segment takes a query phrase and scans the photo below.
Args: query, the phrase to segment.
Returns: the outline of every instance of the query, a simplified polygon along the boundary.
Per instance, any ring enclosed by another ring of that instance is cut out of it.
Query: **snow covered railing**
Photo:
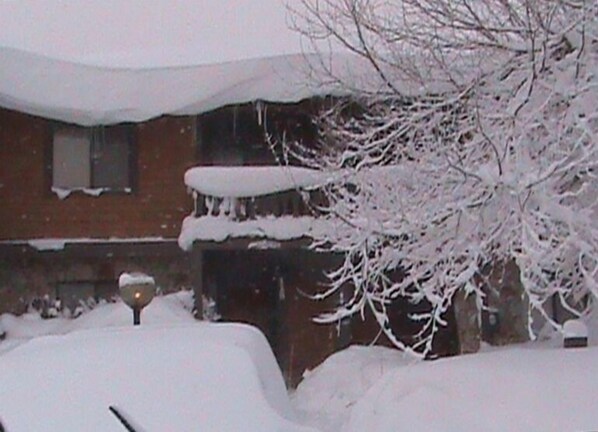
[[[286,216],[300,217],[314,215],[318,206],[322,204],[322,194],[316,189],[327,181],[319,171],[299,167],[277,166],[244,166],[239,167],[199,167],[191,169],[185,174],[185,183],[192,190],[195,203],[194,217],[206,216],[223,217],[237,221],[256,220],[257,218],[273,216],[277,217]]]
[[[328,181],[326,175],[317,171],[300,167],[266,166],[239,167],[199,167],[188,170],[185,175],[185,183],[192,192],[195,204],[194,212],[184,220],[178,242],[182,249],[189,250],[195,241],[219,242],[235,238],[265,239],[283,241],[314,237],[315,233],[322,231],[324,222],[319,216],[319,209],[324,203],[324,194],[318,189]]]
[[[205,216],[222,217],[238,221],[255,220],[260,217],[273,216],[277,217],[286,216],[291,216],[295,217],[313,215],[316,211],[316,206],[312,205],[321,201],[321,195],[315,191],[304,192],[294,191],[286,191],[263,196],[238,198],[234,197],[213,197],[195,193],[195,217]]]

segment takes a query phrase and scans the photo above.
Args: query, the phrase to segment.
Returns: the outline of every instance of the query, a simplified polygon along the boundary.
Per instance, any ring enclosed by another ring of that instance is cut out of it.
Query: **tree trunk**
[[[466,296],[461,290],[455,295],[455,314],[461,354],[473,353],[479,351],[481,339],[481,329],[479,319],[479,314],[477,305],[475,295]]]

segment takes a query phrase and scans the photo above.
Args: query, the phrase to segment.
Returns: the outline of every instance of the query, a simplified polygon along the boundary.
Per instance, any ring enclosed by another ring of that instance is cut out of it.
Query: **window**
[[[198,134],[201,144],[203,154],[201,160],[213,165],[236,166],[247,164],[254,164],[272,159],[272,154],[265,141],[264,129],[258,122],[257,115],[252,106],[235,106],[221,109],[201,116],[198,124],[199,128]]]
[[[309,106],[276,104],[266,105],[262,102],[258,104],[249,104],[226,107],[198,116],[197,130],[198,144],[198,157],[201,164],[230,166],[241,165],[272,165],[283,159],[283,147],[275,144],[285,142],[302,142],[307,145],[315,143],[317,136],[317,127],[313,121]],[[267,138],[276,145],[272,149]],[[290,163],[300,163],[292,158]]]
[[[56,299],[60,301],[60,306],[63,312],[67,310],[73,315],[79,315],[82,309],[84,310],[86,306],[90,306],[101,299],[108,300],[118,293],[118,285],[116,280],[95,280],[93,281],[81,281],[59,282],[56,286]]]
[[[119,191],[128,191],[132,189],[133,172],[132,125],[98,126],[87,128],[69,125],[61,125],[54,128],[52,147],[52,188],[72,190],[77,189],[99,189]]]

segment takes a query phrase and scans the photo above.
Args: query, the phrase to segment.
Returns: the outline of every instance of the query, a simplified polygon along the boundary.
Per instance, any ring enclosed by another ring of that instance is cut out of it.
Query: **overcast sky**
[[[202,64],[301,52],[301,38],[288,28],[289,17],[283,0],[0,0],[0,45],[27,50],[57,58],[91,64],[125,67],[142,67]]]

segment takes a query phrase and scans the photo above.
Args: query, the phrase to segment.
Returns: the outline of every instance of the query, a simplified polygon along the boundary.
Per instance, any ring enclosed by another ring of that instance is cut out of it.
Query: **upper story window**
[[[264,128],[258,123],[255,111],[251,106],[234,107],[223,108],[200,116],[198,124],[198,137],[200,141],[200,148],[202,155],[201,160],[211,165],[219,165],[228,166],[252,164],[268,162],[273,158],[265,139]]]
[[[71,125],[59,125],[54,128],[52,143],[52,185],[53,189],[75,190],[80,189],[95,189],[111,191],[130,191],[133,186],[133,166],[134,158],[132,132],[132,125],[82,127]]]
[[[199,116],[197,133],[198,143],[198,156],[200,164],[205,165],[237,166],[244,165],[273,165],[283,160],[282,149],[279,144],[284,141],[300,141],[306,143],[310,143],[315,141],[317,133],[316,127],[306,109],[298,105],[268,104],[263,103],[258,106],[254,104],[248,104],[225,107]]]

